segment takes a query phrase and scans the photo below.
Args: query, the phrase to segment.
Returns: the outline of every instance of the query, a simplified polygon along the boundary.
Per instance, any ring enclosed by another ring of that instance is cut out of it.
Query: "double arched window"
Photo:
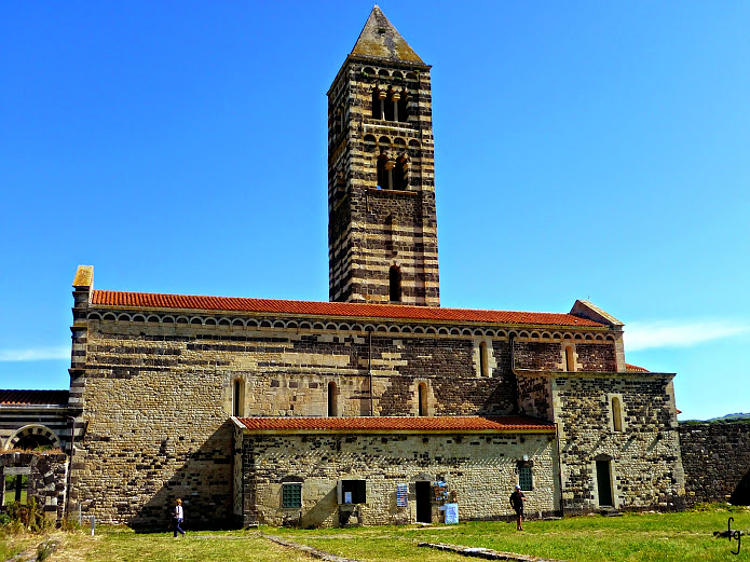
[[[372,111],[372,116],[374,119],[399,122],[408,122],[408,93],[404,90],[400,91],[394,90],[390,87],[386,88],[373,88],[371,103]]]
[[[380,189],[404,190],[408,187],[409,181],[409,163],[407,155],[403,154],[394,160],[388,156],[384,151],[377,159],[377,184]]]

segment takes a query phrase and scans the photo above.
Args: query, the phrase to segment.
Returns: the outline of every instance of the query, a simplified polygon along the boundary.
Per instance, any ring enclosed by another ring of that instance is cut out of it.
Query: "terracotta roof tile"
[[[68,405],[69,390],[26,390],[0,389],[0,405],[8,406],[27,405],[47,405],[51,404],[58,405]]]
[[[643,367],[638,366],[631,364],[626,363],[626,372],[650,372],[649,370]]]
[[[555,432],[555,425],[538,419],[521,416],[480,417],[476,416],[437,417],[339,417],[335,418],[319,417],[255,417],[237,418],[248,430],[256,431],[316,432],[321,431],[386,432],[404,431],[409,432],[508,432],[531,431]]]
[[[93,290],[91,298],[92,305],[173,309],[182,309],[269,313],[347,317],[403,319],[442,321],[484,322],[488,323],[599,327],[604,325],[588,319],[564,313],[552,313],[459,309],[404,305],[303,301],[184,295]]]

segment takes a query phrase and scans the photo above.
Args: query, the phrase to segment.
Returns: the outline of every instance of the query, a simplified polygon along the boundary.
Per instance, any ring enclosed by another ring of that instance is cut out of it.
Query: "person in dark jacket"
[[[520,485],[516,484],[514,492],[510,496],[510,503],[516,513],[517,528],[518,532],[523,530],[522,526],[523,516],[523,503],[526,499],[524,495],[521,490]]]

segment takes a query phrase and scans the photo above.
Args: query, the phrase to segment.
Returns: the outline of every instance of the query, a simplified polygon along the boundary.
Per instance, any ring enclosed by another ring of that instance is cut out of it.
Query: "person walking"
[[[522,526],[523,516],[523,503],[526,499],[525,496],[521,490],[520,485],[516,484],[514,492],[510,496],[510,503],[516,513],[517,528],[518,532],[523,530]]]
[[[173,511],[174,529],[174,538],[178,538],[178,532],[184,537],[187,535],[181,526],[184,520],[184,512],[182,504],[182,501],[179,497],[175,502],[174,513]]]

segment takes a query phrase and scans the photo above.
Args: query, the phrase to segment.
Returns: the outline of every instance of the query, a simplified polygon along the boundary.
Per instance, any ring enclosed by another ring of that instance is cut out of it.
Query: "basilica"
[[[274,524],[317,526],[435,522],[451,517],[475,520],[503,519],[512,514],[507,498],[517,483],[526,494],[526,512],[533,517],[610,510],[675,509],[684,501],[685,486],[671,373],[652,372],[626,363],[623,344],[624,324],[586,299],[573,302],[569,311],[550,313],[443,308],[440,299],[430,69],[376,6],[328,90],[328,226],[329,302],[323,302],[112,291],[95,287],[93,266],[79,266],[74,278],[70,391],[0,391],[0,448],[21,449],[45,443],[58,452],[44,460],[2,460],[5,487],[37,487],[49,512],[95,515],[98,521],[148,527],[164,524],[175,497],[182,498],[195,526]]]

